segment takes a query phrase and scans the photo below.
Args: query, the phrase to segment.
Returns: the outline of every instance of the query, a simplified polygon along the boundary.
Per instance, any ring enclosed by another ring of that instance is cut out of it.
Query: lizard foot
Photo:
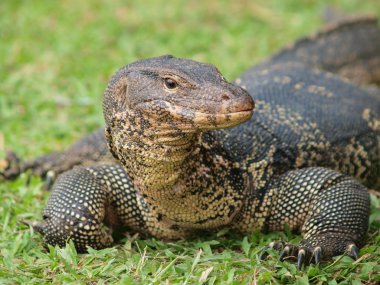
[[[12,180],[18,177],[22,171],[21,163],[21,159],[19,157],[16,153],[12,151],[7,151],[5,159],[0,160],[0,181],[11,180]]]
[[[264,248],[264,252],[261,256],[261,259],[264,259],[268,256],[267,249],[272,248],[278,251],[281,251],[279,258],[280,261],[289,260],[296,260],[298,269],[301,270],[304,265],[308,265],[312,263],[316,264],[324,260],[328,260],[335,256],[346,253],[354,259],[358,259],[359,255],[359,249],[355,243],[350,239],[339,237],[339,234],[329,233],[325,233],[301,241],[299,245],[286,244],[279,241],[271,242],[268,246]]]
[[[111,246],[113,239],[110,230],[105,228],[100,224],[90,220],[83,222],[80,221],[72,223],[68,223],[63,219],[44,216],[44,220],[40,222],[32,221],[34,222],[26,221],[21,221],[25,224],[32,227],[37,232],[43,235],[45,246],[48,244],[55,246],[64,247],[66,243],[71,239],[74,243],[78,253],[86,253],[89,247],[96,249],[102,249]]]

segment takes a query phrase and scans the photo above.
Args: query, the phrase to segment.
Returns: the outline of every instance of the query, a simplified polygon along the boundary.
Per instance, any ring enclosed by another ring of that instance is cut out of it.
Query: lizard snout
[[[239,87],[234,90],[230,93],[224,93],[221,97],[221,109],[218,111],[223,114],[232,113],[251,111],[252,112],[255,106],[254,101],[248,92],[243,89]]]

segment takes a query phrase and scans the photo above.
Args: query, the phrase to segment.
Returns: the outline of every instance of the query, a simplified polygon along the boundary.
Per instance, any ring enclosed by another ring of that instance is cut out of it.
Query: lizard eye
[[[174,80],[171,78],[164,78],[164,83],[166,88],[172,90],[177,88],[178,87],[178,83]]]

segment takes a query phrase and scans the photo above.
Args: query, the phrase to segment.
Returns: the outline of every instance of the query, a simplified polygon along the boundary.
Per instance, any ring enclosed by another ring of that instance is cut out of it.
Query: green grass
[[[62,149],[79,137],[102,124],[101,95],[112,73],[125,64],[139,59],[168,53],[215,64],[227,78],[232,79],[247,68],[298,37],[316,30],[321,24],[319,12],[326,3],[333,3],[347,11],[375,12],[380,17],[380,5],[378,0],[308,1],[285,0],[247,1],[121,1],[94,1],[62,0],[28,1],[2,0],[0,5],[0,152],[11,148],[24,157],[32,157],[53,150]],[[43,249],[41,236],[19,222],[24,219],[39,219],[49,193],[42,191],[41,180],[33,177],[28,185],[26,174],[18,180],[0,184],[0,284],[96,283],[145,284],[249,284],[275,284],[279,283],[300,284],[374,284],[380,281],[380,201],[373,196],[370,229],[368,243],[361,251],[362,258],[355,262],[347,256],[339,257],[330,263],[309,267],[299,273],[294,264],[277,261],[278,254],[274,252],[266,262],[258,259],[259,250],[271,240],[282,239],[297,242],[300,238],[289,233],[253,234],[247,237],[236,236],[230,233],[221,233],[193,240],[166,243],[153,239],[126,238],[112,248],[81,255],[76,253],[71,243],[64,249],[55,248]]]

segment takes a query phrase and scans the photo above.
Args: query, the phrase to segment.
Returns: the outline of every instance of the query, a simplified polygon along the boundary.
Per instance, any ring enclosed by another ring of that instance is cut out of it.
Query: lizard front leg
[[[264,203],[271,203],[271,209],[266,221],[266,229],[273,231],[283,230],[286,224],[292,230],[301,232],[303,238],[298,246],[285,245],[279,259],[283,259],[289,256],[297,256],[299,269],[304,263],[317,262],[329,259],[334,256],[347,252],[356,259],[358,254],[358,248],[363,245],[368,226],[370,203],[370,199],[367,189],[358,182],[350,177],[325,168],[306,168],[287,172],[281,176],[268,193],[273,201],[268,201],[264,199]]]
[[[78,252],[86,252],[88,246],[97,249],[105,248],[112,244],[115,231],[120,235],[129,230],[140,233],[144,236],[154,236],[164,239],[177,239],[188,235],[187,231],[167,222],[159,218],[135,189],[129,179],[122,166],[116,164],[91,167],[77,167],[60,175],[53,186],[51,195],[43,214],[43,221],[30,223],[35,230],[43,234],[45,243],[62,247],[69,240],[73,241]]]

